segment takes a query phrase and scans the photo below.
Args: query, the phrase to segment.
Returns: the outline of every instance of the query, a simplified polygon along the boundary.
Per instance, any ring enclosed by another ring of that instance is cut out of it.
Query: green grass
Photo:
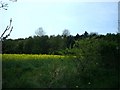
[[[78,73],[78,70],[76,66],[76,62],[74,61],[74,57],[65,56],[55,55],[39,55],[21,54],[3,54],[2,57],[2,68],[3,66],[2,73],[3,77],[2,78],[2,82],[3,88],[113,88],[117,87],[116,81],[117,83],[117,78],[114,76],[117,74],[111,73],[109,75],[109,71],[105,70],[103,71],[99,69],[96,68],[95,74],[96,75],[91,77],[91,84],[88,84],[90,79],[88,75],[88,73],[82,73],[84,72]]]
[[[11,88],[13,87],[18,88],[22,87],[23,88],[40,88],[57,87],[62,87],[68,84],[67,81],[65,82],[64,78],[69,80],[75,72],[74,64],[72,64],[72,60],[68,57],[56,55],[28,55],[20,54],[22,55],[12,54],[3,54],[2,59],[3,57],[3,87],[7,87]]]

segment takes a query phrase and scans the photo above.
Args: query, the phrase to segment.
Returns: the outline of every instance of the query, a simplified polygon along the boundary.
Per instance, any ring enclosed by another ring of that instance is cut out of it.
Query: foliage
[[[94,71],[96,72],[81,72],[81,75],[79,71],[78,73],[78,67],[77,69],[76,64],[74,61],[74,57],[55,55],[40,55],[22,54],[4,54],[2,55],[3,59],[3,68],[2,72],[3,70],[2,76],[3,74],[3,84],[2,82],[3,89],[6,88],[116,88],[118,79],[116,73],[109,73],[113,70],[101,69],[95,68]],[[94,73],[94,77],[92,76]]]
[[[70,55],[75,55],[76,57],[76,59],[74,60],[76,64],[77,70],[79,73],[80,77],[85,78],[83,77],[87,78],[89,84],[90,83],[95,84],[95,77],[96,79],[98,72],[101,76],[101,72],[105,74],[102,74],[102,75],[106,75],[104,72],[105,71],[110,74],[110,73],[114,73],[116,76],[117,78],[119,74],[118,73],[119,68],[118,65],[120,64],[119,61],[120,52],[119,50],[120,46],[120,42],[117,42],[120,40],[120,36],[117,34],[118,35],[107,34],[106,37],[101,38],[101,36],[94,36],[90,37],[92,36],[82,39],[78,39],[80,40],[75,41],[74,47],[70,50],[68,51],[72,54]],[[98,77],[98,78],[102,78],[100,77],[102,76]],[[111,75],[110,75],[111,77],[113,76]],[[107,76],[106,79],[108,79]],[[118,82],[118,80],[115,81]],[[117,82],[116,85],[118,85]]]
[[[118,88],[119,86],[119,67],[120,61],[119,63],[120,49],[120,34],[109,34],[109,33],[105,35],[90,35],[86,32],[82,35],[70,36],[64,37],[59,35],[57,36],[49,36],[51,37],[45,36],[40,37],[38,36],[30,37],[25,39],[21,39],[11,40],[10,39],[3,41],[3,53],[19,53],[17,54],[3,54],[3,87],[28,88],[26,87],[33,88],[60,88],[113,88]],[[48,54],[44,55],[36,55],[37,54]],[[49,54],[51,54],[53,55],[48,55]],[[21,54],[24,53],[26,54]]]
[[[71,78],[73,74],[71,74],[74,69],[74,65],[72,63],[71,59],[68,57],[61,56],[57,55],[29,55],[21,54],[23,55],[12,54],[6,55],[8,54],[4,54],[3,57],[3,88],[7,87],[8,88],[31,88],[41,88],[56,87],[60,87],[65,85],[66,88],[67,82],[64,82],[64,79]],[[59,82],[62,82],[60,85]],[[70,76],[67,76],[68,75]],[[10,77],[12,78],[9,78]]]
[[[18,53],[16,54],[22,54],[20,53],[25,54],[60,54],[59,52],[65,49],[73,46],[74,42],[74,38],[71,36],[62,38],[64,37],[59,35],[55,36],[50,36],[49,38],[46,34],[45,36],[40,36],[42,37],[37,36],[31,37],[24,39],[20,39],[12,40],[8,39],[4,41],[3,42],[3,53],[8,53],[8,54],[12,53],[14,54]],[[12,48],[8,48],[10,47],[12,46]]]

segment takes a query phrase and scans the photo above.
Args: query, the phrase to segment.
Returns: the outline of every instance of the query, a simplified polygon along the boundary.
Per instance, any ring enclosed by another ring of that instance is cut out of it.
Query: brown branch
[[[12,19],[10,19],[10,23],[6,28],[2,34],[0,38],[0,40],[4,40],[9,36],[10,36],[11,33],[13,29],[13,25],[11,28]],[[10,31],[4,38],[4,34],[6,33],[6,31],[10,30]]]
[[[8,4],[1,1],[0,4],[1,4],[0,8],[5,9],[3,10],[7,10]]]
[[[0,1],[0,9],[2,9],[7,10],[8,4],[4,2]],[[17,2],[17,0],[16,0],[10,0],[8,1]]]

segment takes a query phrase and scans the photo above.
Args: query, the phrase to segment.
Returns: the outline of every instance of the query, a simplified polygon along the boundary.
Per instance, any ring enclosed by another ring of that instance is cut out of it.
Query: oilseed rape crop
[[[89,68],[84,66],[84,71],[81,70],[81,66],[84,65],[91,65],[91,63],[86,64],[79,62],[81,61],[76,61],[76,57],[74,56],[70,56],[52,55],[48,55],[30,54],[2,54],[2,87],[5,88],[101,88],[116,87],[118,81],[116,71],[116,73],[110,73],[114,70],[110,70],[102,68],[98,66],[94,68],[89,66]],[[102,81],[103,79],[104,81],[104,82]]]

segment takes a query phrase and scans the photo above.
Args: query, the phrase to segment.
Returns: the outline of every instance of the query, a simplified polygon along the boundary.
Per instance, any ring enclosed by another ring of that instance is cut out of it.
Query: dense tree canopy
[[[16,53],[35,54],[64,54],[68,48],[70,51],[73,48],[79,48],[84,50],[80,51],[79,51],[81,55],[84,51],[84,53],[89,53],[89,54],[93,53],[97,54],[97,51],[103,50],[101,52],[101,54],[106,53],[107,53],[108,49],[109,50],[115,51],[112,49],[119,48],[120,34],[111,34],[109,33],[105,35],[89,34],[85,31],[85,33],[81,35],[77,34],[76,36],[72,36],[72,35],[64,37],[63,35],[59,35],[55,36],[54,35],[48,36],[47,35],[41,36],[36,36],[23,39],[14,39],[16,40],[8,39],[3,41],[3,53]],[[99,47],[98,48],[97,43],[99,43]],[[93,51],[91,50],[96,49]]]

